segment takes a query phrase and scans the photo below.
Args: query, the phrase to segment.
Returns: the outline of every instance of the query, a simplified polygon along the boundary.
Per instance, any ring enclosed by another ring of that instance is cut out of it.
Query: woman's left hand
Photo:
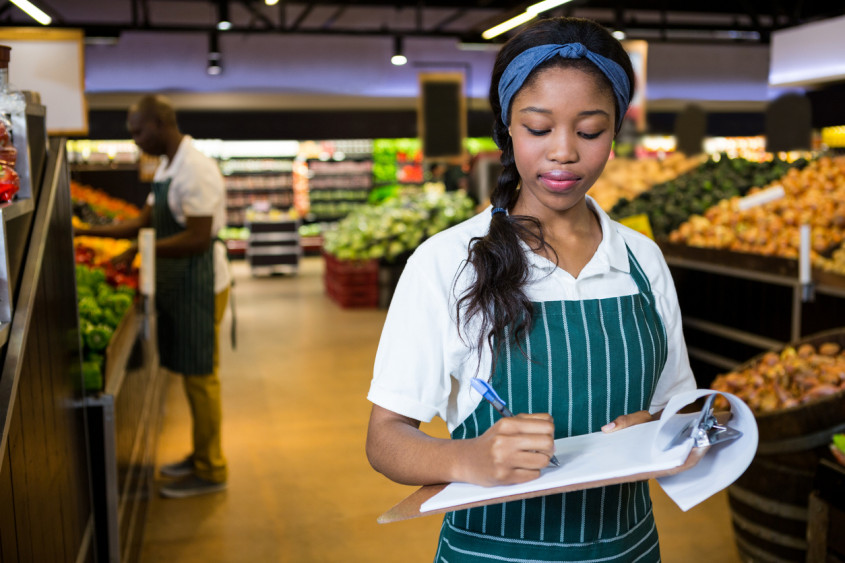
[[[617,431],[628,427],[659,419],[659,413],[655,414],[654,416],[646,410],[642,410],[625,415],[620,416],[606,425],[602,426],[601,430],[606,433]]]

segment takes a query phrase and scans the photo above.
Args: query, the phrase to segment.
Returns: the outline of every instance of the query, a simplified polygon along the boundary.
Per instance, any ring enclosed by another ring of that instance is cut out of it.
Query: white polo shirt
[[[389,309],[378,348],[368,399],[379,406],[420,421],[429,421],[436,415],[446,420],[450,432],[473,412],[481,400],[480,394],[471,391],[470,378],[491,373],[492,356],[488,347],[483,350],[480,363],[476,347],[478,326],[468,327],[459,333],[455,318],[456,298],[462,294],[474,277],[472,266],[463,269],[470,239],[487,234],[491,217],[489,208],[480,214],[427,240],[412,255],[403,271]],[[683,335],[680,310],[672,277],[658,246],[650,239],[614,221],[588,196],[586,202],[599,219],[603,238],[593,257],[576,278],[523,245],[532,269],[526,292],[531,302],[612,298],[636,294],[639,290],[630,274],[626,243],[647,275],[668,336],[668,358],[657,384],[649,410],[654,413],[664,408],[670,397],[678,393],[696,388]]]
[[[171,180],[168,197],[168,205],[177,223],[184,227],[186,223],[186,216],[212,216],[211,237],[216,237],[218,232],[226,225],[225,202],[225,190],[223,178],[216,163],[194,147],[192,138],[185,134],[171,162],[164,155],[154,175],[154,181]],[[212,240],[214,263],[214,293],[218,294],[230,285],[231,279],[228,267],[227,250],[223,244],[215,244]],[[148,195],[147,204],[154,205],[155,198],[152,192]]]

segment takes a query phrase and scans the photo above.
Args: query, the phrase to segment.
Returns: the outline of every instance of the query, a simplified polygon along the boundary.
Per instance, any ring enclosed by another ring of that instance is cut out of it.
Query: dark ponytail
[[[545,240],[541,223],[536,217],[513,215],[509,213],[494,213],[487,235],[470,240],[469,255],[463,267],[472,266],[476,274],[471,284],[457,300],[457,323],[460,330],[475,318],[479,321],[478,339],[475,344],[480,358],[485,345],[493,351],[493,370],[500,350],[514,343],[521,344],[533,324],[533,306],[524,289],[531,274],[529,258],[524,251],[522,242],[535,252],[545,249],[558,261],[555,251]],[[492,207],[512,210],[518,198],[520,177],[515,162],[513,145],[507,126],[502,119],[498,88],[501,77],[510,62],[526,49],[540,45],[579,42],[589,49],[619,63],[629,76],[632,95],[634,80],[630,59],[619,42],[597,23],[579,18],[554,18],[538,21],[508,41],[499,52],[492,73],[489,98],[494,117],[493,138],[501,150],[502,171],[491,197]],[[612,86],[598,68],[586,60],[555,58],[538,67],[522,86],[530,84],[542,70],[551,66],[573,66],[595,75],[609,92]]]

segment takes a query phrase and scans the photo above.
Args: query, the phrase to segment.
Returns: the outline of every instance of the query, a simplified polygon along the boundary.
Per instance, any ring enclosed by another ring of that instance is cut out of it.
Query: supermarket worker
[[[156,297],[160,364],[172,372],[182,375],[192,417],[193,433],[193,452],[182,461],[163,466],[160,474],[176,479],[159,490],[163,497],[178,498],[219,491],[226,488],[227,467],[221,446],[221,394],[218,367],[219,326],[228,300],[230,281],[225,246],[215,243],[217,232],[225,226],[224,187],[222,176],[215,162],[194,147],[192,139],[179,131],[173,105],[164,96],[144,96],[129,111],[126,125],[137,146],[145,153],[163,157],[154,177],[151,193],[139,217],[113,225],[77,230],[77,234],[123,238],[135,238],[140,228],[153,227],[156,232]],[[118,260],[130,260],[138,250],[135,245]]]
[[[387,314],[368,397],[372,406],[366,451],[374,468],[396,482],[417,485],[462,481],[486,486],[518,483],[535,479],[551,460],[554,439],[600,431],[610,432],[653,419],[673,394],[696,388],[683,337],[677,295],[667,266],[655,242],[611,220],[586,193],[602,172],[633,92],[634,77],[629,58],[618,41],[599,25],[583,19],[559,18],[538,21],[511,39],[499,52],[493,69],[490,99],[495,118],[494,139],[502,150],[503,170],[487,211],[424,242],[408,261]],[[600,561],[604,563],[656,562],[661,559],[647,482],[635,482],[451,512],[445,516],[436,553],[436,562]],[[503,419],[469,384],[473,376],[488,380],[517,416]],[[421,432],[419,424],[438,415],[447,422],[452,440],[436,438]]]

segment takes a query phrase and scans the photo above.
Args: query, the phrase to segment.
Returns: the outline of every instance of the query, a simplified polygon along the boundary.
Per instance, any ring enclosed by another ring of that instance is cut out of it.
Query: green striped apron
[[[535,322],[522,345],[525,354],[514,344],[504,348],[492,377],[492,383],[515,413],[551,413],[555,422],[555,439],[595,432],[618,416],[648,408],[667,355],[667,338],[647,277],[628,248],[631,275],[640,292],[617,298],[534,303]],[[649,563],[661,560],[647,482],[643,481],[499,504],[448,513],[445,517],[435,561],[441,563],[506,561],[511,562],[556,562]],[[500,415],[484,400],[452,434],[453,440],[477,437],[493,425]]]
[[[155,271],[156,277],[156,306],[158,318],[158,342],[161,365],[174,372],[186,375],[204,375],[213,373],[214,326],[214,279],[213,244],[202,253],[184,258],[157,258]],[[152,184],[155,201],[152,211],[152,221],[157,239],[169,237],[185,230],[175,219],[168,205],[170,179]]]

